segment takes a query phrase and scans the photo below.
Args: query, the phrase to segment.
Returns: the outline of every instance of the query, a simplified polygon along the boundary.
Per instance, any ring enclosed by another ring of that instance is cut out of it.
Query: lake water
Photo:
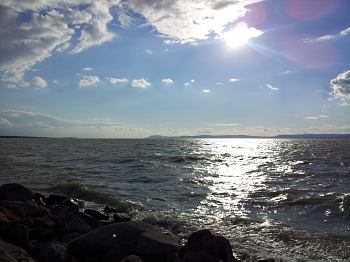
[[[182,237],[199,228],[208,228],[229,238],[234,248],[235,255],[240,258],[278,256],[294,259],[316,259],[331,260],[350,259],[350,139],[208,139],[166,140],[82,139],[16,139],[0,139],[0,183],[18,182],[36,191],[47,193],[58,193],[84,199],[88,206],[102,208],[106,205],[114,206],[130,213],[132,217],[160,226]]]

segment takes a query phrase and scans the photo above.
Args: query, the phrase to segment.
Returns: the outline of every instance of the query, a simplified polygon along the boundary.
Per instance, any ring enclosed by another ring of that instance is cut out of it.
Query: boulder
[[[63,234],[74,232],[82,233],[83,234],[91,231],[91,227],[85,223],[83,219],[81,219],[79,215],[77,210],[74,208],[67,207],[63,206],[60,206],[56,211],[54,214],[54,217],[58,227],[59,231]]]
[[[57,204],[62,204],[67,198],[66,196],[58,195],[51,194],[53,195],[49,195],[48,197],[44,199],[45,204],[49,205],[50,206]]]
[[[69,243],[69,249],[72,254],[79,257],[90,256],[99,256],[105,254],[109,251],[113,249],[118,249],[124,252],[124,257],[131,254],[135,251],[137,244],[138,239],[142,233],[151,231],[155,231],[159,230],[149,224],[133,221],[125,222],[112,224],[100,227],[91,232],[84,235],[74,240]]]
[[[39,262],[64,262],[69,261],[69,254],[65,245],[64,245],[59,242],[56,241],[45,244],[42,247],[38,253],[36,261]]]
[[[5,184],[0,187],[0,200],[19,201],[25,201],[32,200],[34,194],[32,191],[21,185],[16,183],[8,183],[10,184]]]
[[[198,257],[207,257],[207,261],[218,261],[229,262],[238,261],[234,257],[232,253],[232,247],[229,241],[225,237],[221,236],[216,236],[212,234],[209,230],[201,230],[191,234],[185,246],[180,250],[179,254],[183,261],[190,262],[205,261],[203,260],[198,260]]]
[[[106,214],[110,213],[114,213],[119,211],[115,208],[108,206],[107,205],[104,209],[104,213],[108,213]]]
[[[123,222],[131,221],[131,220],[130,216],[126,213],[114,213],[113,215],[113,219],[114,223],[118,223]]]
[[[80,218],[88,225],[93,229],[95,229],[101,226],[102,226],[102,221],[100,221],[94,217],[93,217],[82,212],[78,212]]]
[[[25,219],[29,217],[31,218],[38,217],[46,215],[50,213],[48,209],[42,206],[41,206],[34,202],[30,201],[11,201],[1,200],[0,203],[0,211],[6,214],[8,218],[12,221]]]
[[[81,236],[81,234],[76,232],[72,232],[62,236],[60,239],[61,242],[68,243],[74,239],[75,239]]]
[[[85,208],[84,213],[95,218],[99,220],[108,220],[109,218],[109,216],[105,215],[98,211],[91,209],[86,209]]]
[[[15,262],[22,261],[31,262],[35,262],[33,258],[23,249],[19,247],[12,244],[6,242],[0,239],[0,262]]]

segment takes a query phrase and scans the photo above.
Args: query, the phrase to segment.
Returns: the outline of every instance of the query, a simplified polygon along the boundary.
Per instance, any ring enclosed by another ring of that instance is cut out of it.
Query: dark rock
[[[159,261],[155,258],[160,257],[165,258],[170,257],[180,249],[177,239],[171,236],[163,234],[163,233],[157,230],[158,231],[150,231],[142,233],[138,239],[137,244],[136,250],[137,254],[143,257],[147,257],[149,261],[151,257],[153,261]],[[162,259],[161,261],[166,261]]]
[[[222,262],[222,260],[218,258],[212,257],[209,250],[207,251],[191,251],[187,252],[183,259],[182,258],[181,262]]]
[[[131,221],[131,220],[130,216],[126,213],[114,213],[113,215],[113,219],[114,223],[118,223],[123,222]]]
[[[75,199],[70,198],[66,198],[62,203],[62,205],[75,208],[78,209],[79,209],[79,205],[77,201],[75,201]]]
[[[29,217],[32,218],[41,216],[46,215],[50,213],[48,209],[37,204],[37,203],[30,201],[7,201],[3,200],[1,201],[0,202],[0,211],[4,212],[11,221],[20,220],[25,219]]]
[[[47,205],[51,206],[57,204],[62,204],[68,197],[60,195],[56,195],[52,194],[53,195],[50,195],[44,200]]]
[[[5,184],[0,187],[0,200],[19,201],[25,201],[32,200],[32,199],[34,195],[32,191],[19,184],[13,183],[8,183],[10,184]]]
[[[129,255],[129,256],[124,258],[124,259],[121,260],[121,262],[143,262],[141,258],[139,256],[133,255]]]
[[[103,258],[103,262],[111,262],[120,261],[126,256],[122,249],[117,248],[113,248],[115,249],[112,249],[108,252],[106,254]]]
[[[39,262],[62,262],[69,261],[69,254],[66,247],[62,244],[60,242],[54,241],[55,242],[48,243],[43,246],[42,247],[38,253],[36,261]]]
[[[12,244],[6,242],[0,239],[0,261],[3,262],[17,262],[22,261],[31,262],[35,262],[33,258],[31,258],[29,254],[23,249],[19,247]]]
[[[81,234],[76,232],[73,232],[62,236],[60,239],[61,242],[68,243],[74,239],[75,239],[81,236]]]
[[[93,229],[95,229],[101,226],[102,226],[102,222],[97,219],[96,218],[81,212],[78,212],[79,215],[82,220]]]
[[[55,220],[57,224],[59,231],[63,234],[65,234],[73,232],[83,233],[83,234],[91,231],[91,227],[84,222],[79,216],[78,212],[75,208],[71,208],[62,206],[54,213]]]
[[[108,220],[109,218],[108,216],[103,214],[98,211],[90,209],[86,209],[85,208],[84,213],[93,217],[99,220]]]
[[[232,247],[229,241],[225,237],[221,236],[216,236],[212,234],[209,230],[201,230],[191,234],[185,246],[180,250],[179,254],[183,261],[189,262],[193,262],[202,261],[195,258],[200,256],[209,259],[204,261],[218,261],[214,259],[219,259],[224,262],[229,262],[238,261],[233,256],[232,251]]]
[[[158,231],[155,227],[145,223],[133,221],[129,222],[117,223],[101,227],[74,240],[69,243],[69,250],[73,255],[82,257],[91,255],[94,256],[98,256],[104,254],[113,249],[117,249],[121,250],[125,253],[124,257],[132,253],[136,248],[138,239],[142,233],[150,231]]]
[[[29,239],[29,229],[27,225],[17,222],[13,223],[12,222],[11,226],[8,226],[6,230],[3,232],[2,236],[8,241],[14,244],[24,247],[26,247],[28,243]]]
[[[115,213],[119,211],[117,209],[112,207],[106,206],[104,209],[104,213]]]
[[[33,199],[38,203],[39,203],[44,206],[46,206],[45,202],[44,202],[46,198],[45,195],[44,195],[40,193],[34,193]]]

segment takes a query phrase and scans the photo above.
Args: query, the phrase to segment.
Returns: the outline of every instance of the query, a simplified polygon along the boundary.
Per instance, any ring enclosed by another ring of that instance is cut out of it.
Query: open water
[[[53,193],[63,194],[85,200],[88,206],[102,208],[106,205],[117,207],[122,211],[126,211],[135,219],[139,219],[162,227],[183,238],[196,229],[208,228],[229,238],[234,248],[234,254],[241,259],[276,257],[282,257],[291,259],[350,260],[350,139],[190,139],[186,140],[60,139],[15,139],[0,139],[0,183],[18,182],[34,190],[48,194]]]

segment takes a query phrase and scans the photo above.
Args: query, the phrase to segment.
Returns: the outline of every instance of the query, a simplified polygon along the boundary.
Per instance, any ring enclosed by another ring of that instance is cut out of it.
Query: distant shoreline
[[[187,136],[170,136],[154,135],[144,138],[91,138],[69,137],[48,137],[26,136],[0,136],[0,138],[12,138],[35,139],[139,139],[162,140],[185,139],[350,139],[350,134],[302,134],[288,135],[282,134],[284,135],[270,136],[260,136],[238,135],[209,135]]]

